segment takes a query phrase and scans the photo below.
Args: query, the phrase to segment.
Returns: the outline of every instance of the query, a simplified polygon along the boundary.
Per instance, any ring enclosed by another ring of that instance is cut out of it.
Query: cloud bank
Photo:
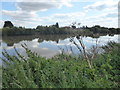
[[[53,24],[57,22],[59,22],[61,26],[65,26],[70,24],[75,21],[80,22],[84,25],[92,26],[96,24],[98,24],[102,26],[113,27],[117,27],[118,25],[118,1],[120,0],[105,0],[107,1],[100,0],[102,1],[97,0],[93,0],[93,3],[85,6],[83,7],[84,11],[80,11],[74,12],[75,11],[68,13],[70,12],[64,13],[55,13],[60,10],[64,10],[64,7],[71,8],[75,7],[74,2],[79,2],[78,3],[82,0],[76,0],[73,2],[72,0],[50,0],[52,1],[45,0],[41,1],[43,0],[37,1],[39,0],[33,0],[28,2],[28,0],[14,0],[12,1],[16,1],[16,6],[17,10],[15,11],[6,10],[2,10],[2,15],[5,16],[9,17],[15,24],[15,25],[20,26],[31,27],[35,27],[38,25],[48,25]],[[37,13],[42,13],[47,12],[51,10],[51,12],[54,8],[56,11],[56,12],[50,15],[43,16]],[[2,19],[0,22],[3,22]],[[89,15],[92,14],[93,12],[93,15]],[[88,1],[86,0],[85,0],[86,2]],[[97,14],[94,14],[95,13]]]

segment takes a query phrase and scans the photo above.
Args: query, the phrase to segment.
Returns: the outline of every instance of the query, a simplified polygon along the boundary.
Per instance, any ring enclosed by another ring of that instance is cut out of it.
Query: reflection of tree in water
[[[19,42],[24,40],[31,41],[36,38],[39,38],[38,43],[39,41],[39,43],[44,41],[44,40],[48,41],[52,40],[50,41],[56,41],[57,44],[61,38],[61,40],[63,40],[70,37],[74,37],[76,35],[72,36],[74,35],[31,35],[27,36],[3,36],[2,38],[5,43],[7,43],[8,46],[13,46],[14,43],[19,43]],[[100,36],[104,36],[107,34],[92,34],[90,35],[83,35],[82,36],[86,36],[87,37],[88,36],[94,38],[99,38]],[[82,35],[80,35],[78,35],[80,36]]]
[[[7,46],[13,46],[14,43],[7,43]]]
[[[34,36],[29,35],[31,36],[5,36],[2,38],[5,43],[7,43],[8,46],[13,46],[15,42],[16,43],[20,43],[18,42],[25,40],[30,41],[36,38],[39,38],[38,42],[41,42],[45,40],[47,41],[51,40],[52,41],[56,41],[56,43],[58,43],[60,38],[62,40],[71,36],[69,35],[35,35],[37,36],[33,35]]]
[[[5,43],[7,43],[8,46],[13,46],[14,43],[18,43],[23,40],[32,40],[34,38],[31,36],[3,36],[2,39]]]
[[[99,38],[100,36],[104,36],[108,34],[92,34],[88,35],[84,35],[87,36],[94,38]]]
[[[109,34],[109,36],[114,36],[114,34]]]

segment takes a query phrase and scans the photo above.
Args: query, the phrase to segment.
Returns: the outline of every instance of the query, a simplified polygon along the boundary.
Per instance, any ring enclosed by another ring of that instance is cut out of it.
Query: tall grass
[[[0,90],[2,87],[2,66],[0,64]]]
[[[120,87],[120,81],[119,83],[120,73],[119,69],[120,71],[119,65],[120,67],[120,61],[119,52],[116,48],[120,47],[120,44],[113,43],[111,48],[110,45],[103,47],[103,48],[108,51],[103,54],[99,55],[97,55],[97,57],[92,60],[93,62],[92,68],[89,68],[89,67],[88,63],[84,60],[77,57],[75,57],[68,55],[62,54],[57,56],[50,59],[48,59],[38,56],[34,53],[33,53],[25,47],[26,53],[28,54],[28,58],[26,59],[22,56],[16,51],[19,57],[14,56],[10,56],[5,50],[3,54],[7,59],[9,61],[5,62],[7,61],[3,59],[3,72],[2,74],[3,78],[2,80],[3,88],[115,88]],[[108,48],[110,47],[110,51]]]

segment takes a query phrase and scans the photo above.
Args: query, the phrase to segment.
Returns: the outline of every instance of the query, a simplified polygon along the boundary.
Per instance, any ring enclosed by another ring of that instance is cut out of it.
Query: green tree
[[[55,28],[59,28],[59,26],[58,21],[55,26],[57,27]]]
[[[5,21],[4,24],[3,28],[4,27],[13,27],[14,26],[11,21]]]

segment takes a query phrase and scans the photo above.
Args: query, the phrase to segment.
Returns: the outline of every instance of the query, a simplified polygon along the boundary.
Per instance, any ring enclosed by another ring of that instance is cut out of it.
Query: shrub
[[[27,55],[28,53],[28,58],[25,58],[22,56],[16,51],[16,52],[18,55],[18,57],[14,56],[10,56],[5,50],[3,53],[3,54],[6,58],[9,61],[7,61],[3,59],[4,64],[3,65],[3,88],[113,88],[120,87],[119,85],[119,81],[116,80],[117,75],[119,75],[119,72],[113,70],[119,70],[117,66],[120,59],[117,59],[118,58],[117,51],[113,49],[111,53],[108,52],[98,56],[97,58],[93,60],[93,67],[94,68],[90,69],[86,61],[79,58],[67,55],[61,54],[63,55],[59,55],[50,59],[42,58],[44,57],[37,56],[37,54],[31,52],[31,51],[24,47],[26,50]],[[116,59],[119,61],[116,64],[115,62],[117,61],[113,61]]]

